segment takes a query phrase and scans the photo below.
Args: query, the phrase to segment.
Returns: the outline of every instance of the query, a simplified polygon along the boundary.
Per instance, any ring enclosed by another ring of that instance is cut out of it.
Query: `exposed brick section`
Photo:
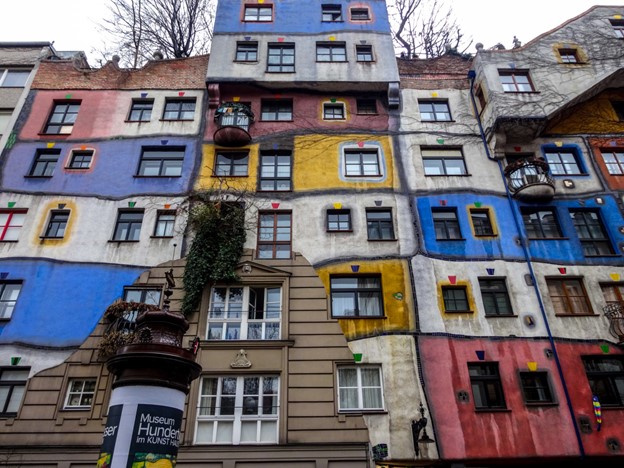
[[[442,88],[463,89],[469,87],[469,81],[467,77],[468,72],[472,64],[472,59],[463,57],[455,54],[448,54],[432,59],[397,59],[402,88],[417,89],[438,89]]]
[[[77,69],[71,61],[42,61],[32,84],[32,89],[43,89],[50,90],[65,89],[69,90],[82,89],[94,90],[111,89],[125,89],[129,90],[152,89],[205,89],[205,85],[209,55],[190,57],[190,58],[150,61],[142,69],[121,69],[111,61],[99,69]]]

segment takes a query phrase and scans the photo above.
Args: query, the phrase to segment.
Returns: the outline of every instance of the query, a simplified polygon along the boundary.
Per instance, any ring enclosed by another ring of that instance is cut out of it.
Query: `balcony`
[[[509,188],[515,198],[529,202],[545,202],[550,200],[554,197],[555,191],[555,186],[554,181],[549,172],[549,168],[548,164],[544,159],[538,158],[528,158],[515,161],[507,166],[504,171]]]
[[[604,307],[603,309],[605,316],[609,319],[610,323],[610,333],[617,339],[619,344],[624,344],[624,302],[614,302],[616,303],[611,303]]]
[[[248,133],[250,125],[254,122],[254,115],[249,106],[244,104],[231,102],[225,102],[219,106],[215,112],[215,121],[217,128],[213,137],[216,144],[221,146],[230,147],[238,147],[246,145],[251,141],[251,135]]]

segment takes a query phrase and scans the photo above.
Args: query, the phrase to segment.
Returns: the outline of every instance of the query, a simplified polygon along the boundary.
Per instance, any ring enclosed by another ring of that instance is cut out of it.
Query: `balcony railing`
[[[540,158],[528,158],[516,161],[508,165],[505,169],[505,175],[507,179],[508,186],[514,197],[529,201],[546,201],[553,198],[555,191],[555,186],[554,181],[549,171],[549,167],[547,162]]]
[[[249,127],[254,121],[254,115],[249,106],[245,104],[230,102],[225,102],[216,110],[214,119],[217,125],[217,129],[214,135],[215,144],[226,146],[242,146],[248,144],[251,139],[249,133]]]
[[[615,303],[611,303],[605,306],[603,309],[605,316],[609,319],[610,323],[610,327],[609,331],[617,340],[618,338],[618,343],[623,344],[624,342],[624,302],[617,302]]]

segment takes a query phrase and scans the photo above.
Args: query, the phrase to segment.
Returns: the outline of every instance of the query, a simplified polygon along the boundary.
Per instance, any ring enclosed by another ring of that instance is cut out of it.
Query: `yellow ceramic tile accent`
[[[330,286],[330,274],[353,275],[381,274],[382,290],[384,311],[385,317],[377,319],[356,319],[347,318],[338,320],[347,339],[353,339],[379,334],[386,331],[413,331],[415,326],[413,319],[414,311],[410,285],[408,278],[408,268],[406,262],[401,260],[385,260],[381,261],[356,261],[327,266],[316,270],[325,287],[329,298]],[[360,266],[358,273],[352,273],[351,264]],[[394,295],[398,293],[402,294],[402,299],[397,299]],[[328,301],[330,308],[332,301]]]
[[[38,246],[42,245],[55,246],[66,244],[70,239],[74,223],[78,216],[78,212],[74,202],[60,199],[48,202],[45,206],[38,221],[36,229],[33,232],[32,243]],[[65,204],[64,210],[69,210],[70,214],[65,232],[64,237],[59,239],[42,239],[39,237],[46,233],[45,232],[50,215],[50,210],[59,210],[58,204]]]

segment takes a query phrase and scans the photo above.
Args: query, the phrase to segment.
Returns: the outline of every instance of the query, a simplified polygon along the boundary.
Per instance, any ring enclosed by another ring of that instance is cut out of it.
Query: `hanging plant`
[[[243,203],[231,203],[212,199],[208,192],[196,194],[192,197],[192,207],[189,214],[189,226],[195,236],[186,258],[186,265],[183,278],[185,295],[183,300],[182,309],[183,314],[188,317],[196,310],[200,302],[203,291],[207,284],[218,281],[237,281],[238,277],[235,271],[236,266],[242,254],[246,236],[245,223],[245,211]]]
[[[136,319],[142,312],[159,309],[156,305],[135,302],[117,301],[107,308],[104,314],[104,319],[109,323],[100,341],[98,348],[98,354],[101,359],[106,359],[114,355],[119,348],[132,343],[136,341],[137,337],[134,330]]]

